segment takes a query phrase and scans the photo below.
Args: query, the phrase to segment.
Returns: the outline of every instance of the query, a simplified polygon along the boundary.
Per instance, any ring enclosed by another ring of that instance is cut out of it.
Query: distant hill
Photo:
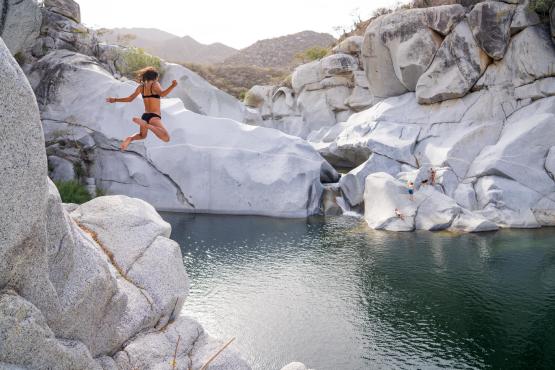
[[[295,55],[308,49],[314,47],[322,47],[327,48],[332,46],[336,40],[332,35],[325,33],[319,33],[312,31],[305,31],[272,39],[261,40],[225,59],[224,64],[236,66],[245,66],[252,65],[265,68],[290,69],[295,66]]]
[[[133,46],[141,48],[151,54],[172,62],[183,62],[209,64],[219,63],[237,52],[237,50],[221,43],[215,43],[208,45],[202,44],[188,36],[183,37],[179,37],[170,33],[156,29],[142,28],[117,28],[115,29],[104,29],[101,33],[101,39],[106,42],[116,44]]]

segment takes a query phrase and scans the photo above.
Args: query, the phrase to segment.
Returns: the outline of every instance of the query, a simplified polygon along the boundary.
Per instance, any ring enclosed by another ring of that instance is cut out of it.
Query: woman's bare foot
[[[121,143],[120,148],[121,151],[125,151],[132,141],[132,138],[130,137],[128,137]]]

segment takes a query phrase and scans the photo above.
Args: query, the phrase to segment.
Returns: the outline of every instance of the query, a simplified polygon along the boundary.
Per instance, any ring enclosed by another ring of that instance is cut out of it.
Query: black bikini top
[[[142,95],[143,99],[148,98],[152,98],[159,99],[161,98],[160,95],[157,94],[145,95],[145,88],[146,86],[143,82],[143,91],[141,95]],[[152,86],[151,88],[151,93],[152,91]]]

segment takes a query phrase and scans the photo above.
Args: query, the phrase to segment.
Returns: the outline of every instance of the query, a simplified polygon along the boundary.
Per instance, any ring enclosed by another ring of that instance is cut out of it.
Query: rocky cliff
[[[527,3],[488,1],[465,8],[458,4],[398,11],[372,20],[360,42],[360,59],[366,78],[370,107],[357,113],[339,108],[342,102],[347,108],[352,97],[347,89],[342,96],[325,85],[324,80],[338,77],[324,71],[328,57],[318,62],[298,67],[293,76],[293,91],[271,87],[252,89],[260,116],[252,124],[274,127],[307,138],[316,149],[334,165],[354,169],[342,177],[339,184],[330,188],[326,200],[335,199],[345,208],[364,212],[370,227],[391,230],[442,230],[482,231],[505,227],[535,227],[555,225],[555,185],[552,165],[555,148],[555,50],[549,24],[544,24]],[[322,101],[315,117],[310,110],[315,104],[303,104],[312,85],[298,82],[320,82],[315,89]],[[347,112],[349,118],[334,125],[331,117],[327,120],[320,118],[323,112]],[[344,60],[343,68],[357,73],[349,53],[338,51],[332,58]],[[411,201],[407,188],[407,182],[414,182],[416,195]],[[430,186],[431,168],[435,173],[434,186]]]
[[[0,98],[4,102],[0,109],[0,138],[3,149],[1,154],[0,213],[5,216],[0,231],[0,367],[4,369],[139,369],[170,368],[175,356],[178,369],[199,368],[222,345],[206,334],[197,322],[180,314],[188,289],[188,279],[183,266],[179,245],[169,239],[170,227],[150,205],[141,200],[120,196],[98,198],[81,206],[66,207],[62,204],[56,188],[48,178],[44,141],[37,102],[27,79],[0,38]],[[218,357],[210,368],[233,369],[250,369],[231,349]]]

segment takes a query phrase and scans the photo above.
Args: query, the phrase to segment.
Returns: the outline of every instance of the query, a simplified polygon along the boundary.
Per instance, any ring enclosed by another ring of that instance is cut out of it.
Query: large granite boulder
[[[45,0],[44,3],[45,8],[51,11],[59,14],[71,19],[79,24],[81,21],[80,7],[78,3],[72,0]]]
[[[327,164],[311,146],[301,140],[274,130],[246,125],[232,120],[199,115],[185,109],[180,99],[163,99],[162,104],[163,121],[170,133],[171,141],[167,145],[151,135],[143,142],[131,144],[129,152],[119,153],[117,141],[137,131],[136,125],[129,120],[144,111],[140,98],[131,104],[111,105],[104,103],[106,96],[126,96],[132,93],[137,85],[133,82],[121,82],[116,80],[93,59],[81,55],[63,51],[56,51],[43,58],[29,74],[41,105],[45,126],[56,121],[55,128],[69,130],[87,128],[79,135],[71,135],[75,141],[86,135],[92,137],[96,145],[90,154],[94,159],[90,175],[96,179],[96,185],[106,190],[108,194],[124,194],[144,199],[158,208],[190,211],[269,215],[289,217],[304,217],[318,212],[321,189],[320,176]]]
[[[419,78],[429,66],[442,42],[442,35],[448,34],[451,30],[464,16],[464,8],[459,5],[448,5],[424,9],[414,9],[399,11],[381,17],[371,22],[366,31],[362,48],[362,58],[372,94],[377,98],[384,98],[399,95],[408,91],[415,91],[416,85]]]
[[[3,40],[10,51],[14,55],[26,52],[32,47],[35,41],[39,36],[41,27],[42,17],[41,10],[37,0],[2,0],[0,3],[0,36]]]
[[[187,109],[199,114],[215,117],[226,118],[232,119],[239,122],[243,122],[245,117],[245,108],[237,99],[213,86],[197,74],[186,68],[180,65],[171,63],[164,63],[162,67],[164,72],[160,82],[165,87],[170,85],[173,80],[178,80],[178,85],[172,93],[172,97],[176,97],[182,100]]]
[[[416,229],[435,231],[449,229],[454,231],[479,232],[496,230],[497,226],[483,217],[471,211],[464,209],[452,199],[430,186],[422,187],[410,198],[406,185],[388,174],[382,172],[369,175],[366,180],[366,187],[364,196],[365,202],[365,219],[371,228],[395,231],[412,231]]]
[[[364,195],[365,181],[367,176],[373,173],[382,172],[388,173],[391,175],[395,175],[400,172],[401,167],[400,163],[387,157],[374,153],[370,157],[367,161],[362,164],[341,177],[339,184],[342,193],[344,197],[348,202],[351,207],[355,207],[361,204],[364,200]]]
[[[50,320],[58,314],[60,309],[54,289],[48,278],[48,272],[45,252],[46,236],[45,229],[46,223],[45,216],[47,196],[46,174],[47,170],[43,138],[38,107],[29,83],[2,40],[0,38],[0,77],[2,81],[0,88],[0,98],[3,102],[0,108],[0,140],[3,149],[0,153],[0,170],[2,177],[0,184],[0,213],[5,216],[0,231],[0,287],[11,288],[42,311],[46,319]]]
[[[499,60],[503,58],[511,36],[511,23],[516,6],[502,2],[492,1],[477,3],[468,15],[468,23],[478,44],[489,56],[495,60]]]
[[[546,77],[555,76],[555,46],[550,39],[548,32],[541,26],[527,27],[522,31],[511,38],[507,51],[503,59],[494,63],[489,66],[483,75],[477,82],[474,89],[480,89],[493,86],[510,87],[518,87]]]
[[[465,96],[483,74],[490,61],[488,57],[477,44],[467,21],[462,21],[455,28],[445,39],[437,52],[431,65],[419,79],[416,88],[416,95],[420,104],[429,104]]]

